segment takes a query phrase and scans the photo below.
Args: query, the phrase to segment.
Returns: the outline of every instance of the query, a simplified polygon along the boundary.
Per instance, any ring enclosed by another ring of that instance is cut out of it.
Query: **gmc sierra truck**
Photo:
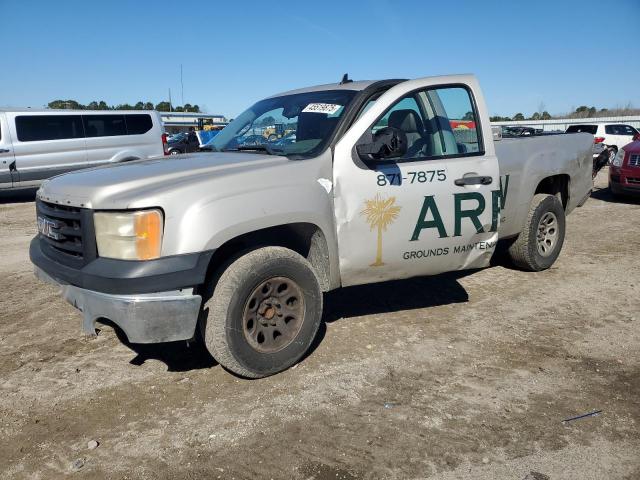
[[[311,345],[322,319],[323,293],[340,287],[486,267],[502,239],[515,266],[536,272],[551,267],[562,249],[566,215],[586,201],[592,189],[592,135],[581,133],[502,139],[491,131],[488,112],[477,80],[469,74],[404,80],[348,81],[291,91],[256,102],[216,136],[210,152],[136,161],[69,173],[44,182],[36,196],[38,234],[29,245],[37,277],[60,286],[62,295],[83,313],[83,331],[96,335],[96,322],[107,319],[122,330],[131,344],[188,340],[200,335],[218,363],[240,376],[256,378],[277,373],[295,364]],[[262,135],[276,122],[282,135]]]

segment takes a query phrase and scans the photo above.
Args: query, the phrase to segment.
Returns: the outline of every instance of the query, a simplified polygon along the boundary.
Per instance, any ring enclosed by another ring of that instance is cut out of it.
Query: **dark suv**
[[[167,143],[167,152],[171,155],[177,155],[177,154],[194,152],[198,151],[200,146],[198,138],[195,132],[189,132],[176,135]]]

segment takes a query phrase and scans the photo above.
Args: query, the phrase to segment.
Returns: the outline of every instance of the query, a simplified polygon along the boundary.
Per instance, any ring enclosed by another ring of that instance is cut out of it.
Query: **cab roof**
[[[373,80],[363,80],[359,81],[352,81],[345,83],[336,83],[326,84],[302,88],[279,93],[267,98],[273,98],[288,95],[319,91],[340,90],[362,91],[371,85],[377,82]]]

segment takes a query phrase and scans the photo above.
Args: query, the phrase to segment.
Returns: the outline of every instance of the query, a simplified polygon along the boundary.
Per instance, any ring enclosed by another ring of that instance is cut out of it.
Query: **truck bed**
[[[521,231],[528,213],[530,199],[544,178],[554,175],[566,175],[568,180],[568,198],[565,205],[567,214],[583,201],[592,189],[592,155],[593,135],[580,133],[578,134],[563,134],[545,135],[511,138],[504,138],[494,143],[499,165],[503,192],[506,186],[506,200],[499,232],[500,238],[513,237]]]

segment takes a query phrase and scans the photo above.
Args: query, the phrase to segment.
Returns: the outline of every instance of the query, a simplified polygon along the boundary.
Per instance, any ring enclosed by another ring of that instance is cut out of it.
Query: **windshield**
[[[240,115],[217,135],[209,144],[218,151],[257,150],[279,155],[311,155],[319,153],[325,146],[331,137],[346,107],[355,95],[357,91],[347,90],[333,90],[301,93],[266,99],[258,102]]]

